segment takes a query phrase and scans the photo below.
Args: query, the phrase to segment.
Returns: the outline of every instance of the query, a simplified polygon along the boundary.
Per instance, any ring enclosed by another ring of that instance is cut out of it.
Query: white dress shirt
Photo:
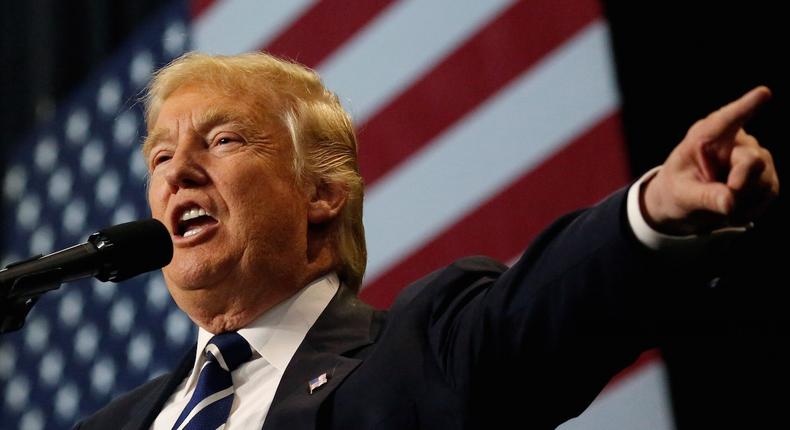
[[[685,257],[701,251],[712,240],[718,240],[743,233],[753,226],[750,222],[747,226],[736,226],[720,228],[708,234],[702,235],[693,235],[677,236],[664,234],[653,229],[645,220],[640,203],[640,195],[643,186],[659,172],[661,166],[651,169],[629,188],[627,199],[627,217],[632,230],[639,241],[648,248],[663,253],[671,253],[679,257]]]
[[[237,331],[253,348],[252,358],[232,372],[235,392],[229,418],[224,430],[261,429],[278,386],[288,364],[309,330],[338,290],[339,282],[337,275],[333,273],[316,280],[285,301],[277,305],[262,315],[248,326]],[[200,370],[205,361],[204,350],[213,334],[199,328],[195,363],[190,374],[173,393],[152,425],[152,430],[170,430],[195,390]]]
[[[230,414],[225,430],[260,429],[266,417],[278,385],[288,364],[307,333],[339,288],[339,278],[333,273],[316,280],[292,297],[268,311],[247,327],[238,331],[253,347],[252,359],[232,372],[235,392]],[[629,189],[627,199],[627,217],[637,239],[648,248],[658,251],[683,254],[691,250],[698,250],[713,236],[725,236],[729,233],[741,232],[747,229],[740,227],[717,230],[714,235],[698,236],[671,236],[660,233],[649,226],[642,213],[639,200],[641,187],[656,174],[659,168],[655,168],[644,175]],[[166,403],[153,424],[152,430],[170,430],[194,392],[201,367],[205,360],[204,353],[205,346],[213,335],[201,328],[198,335],[196,358],[191,375],[183,381]]]

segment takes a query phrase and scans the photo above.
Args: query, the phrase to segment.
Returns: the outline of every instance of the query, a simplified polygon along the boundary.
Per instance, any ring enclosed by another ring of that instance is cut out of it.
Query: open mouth
[[[217,220],[209,213],[204,209],[197,207],[193,207],[184,211],[178,220],[177,227],[175,232],[177,236],[188,238],[197,235],[207,227],[216,224]]]

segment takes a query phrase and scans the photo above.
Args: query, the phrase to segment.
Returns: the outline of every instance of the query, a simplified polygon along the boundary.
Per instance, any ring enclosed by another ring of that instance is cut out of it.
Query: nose
[[[208,180],[208,176],[204,165],[200,162],[201,145],[190,142],[182,142],[176,149],[166,166],[165,179],[172,193],[176,193],[180,189],[193,188],[203,186]]]

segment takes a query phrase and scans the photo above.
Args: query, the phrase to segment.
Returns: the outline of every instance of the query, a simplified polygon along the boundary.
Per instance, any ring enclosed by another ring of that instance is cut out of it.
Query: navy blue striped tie
[[[214,336],[206,346],[206,361],[201,370],[196,388],[189,402],[173,426],[172,430],[216,430],[226,422],[232,405],[234,391],[231,372],[244,362],[248,361],[251,355],[251,348],[245,339],[235,332],[227,332]]]

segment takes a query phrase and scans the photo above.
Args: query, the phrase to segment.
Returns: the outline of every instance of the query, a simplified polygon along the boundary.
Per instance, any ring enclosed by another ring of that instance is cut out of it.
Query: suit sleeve
[[[470,407],[480,409],[479,416],[496,416],[505,421],[529,412],[530,423],[551,428],[581,412],[616,372],[629,364],[643,351],[653,346],[666,323],[667,308],[682,297],[684,285],[706,275],[687,270],[701,265],[663,259],[640,244],[629,227],[626,214],[626,191],[622,190],[592,208],[562,217],[539,236],[512,268],[506,269],[480,257],[463,260],[431,276],[422,292],[432,297],[429,336],[431,347],[450,384],[471,399]]]

